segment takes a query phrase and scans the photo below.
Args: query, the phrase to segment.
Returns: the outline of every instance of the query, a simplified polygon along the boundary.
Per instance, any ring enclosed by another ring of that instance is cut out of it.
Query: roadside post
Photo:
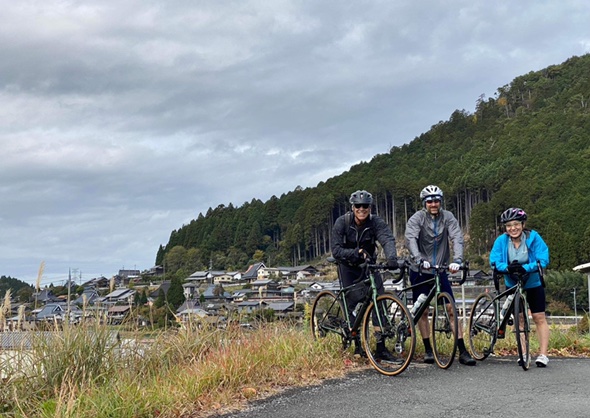
[[[588,290],[589,302],[590,304],[590,263],[585,263],[587,264],[582,264],[577,266],[572,269],[575,271],[577,271],[583,274],[587,274],[588,286]],[[590,319],[588,322],[589,330],[590,333]],[[590,308],[589,311],[588,315],[590,316]]]

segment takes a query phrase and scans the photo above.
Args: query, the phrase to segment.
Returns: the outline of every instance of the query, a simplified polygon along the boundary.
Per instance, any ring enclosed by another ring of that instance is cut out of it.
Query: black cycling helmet
[[[373,201],[373,199],[372,194],[364,190],[358,190],[351,194],[349,202],[354,205],[355,204],[365,204],[372,205]]]
[[[506,223],[514,220],[523,222],[527,220],[527,216],[526,212],[522,209],[520,208],[514,207],[506,210],[501,214],[501,223]]]

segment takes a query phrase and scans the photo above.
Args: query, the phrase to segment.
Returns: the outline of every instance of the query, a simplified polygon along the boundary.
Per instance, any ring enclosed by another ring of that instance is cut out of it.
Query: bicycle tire
[[[347,326],[346,318],[342,303],[334,292],[328,290],[324,290],[317,295],[313,303],[311,311],[310,325],[313,337],[317,340],[322,339],[331,342],[337,342],[341,345],[343,349],[347,348],[350,342],[346,332]]]
[[[516,293],[513,301],[514,311],[514,323],[516,342],[519,359],[519,363],[525,371],[529,369],[531,361],[529,341],[530,333],[530,327],[528,315],[528,309],[524,295],[520,293]]]
[[[492,296],[488,293],[481,293],[475,300],[470,313],[468,324],[468,335],[470,352],[473,358],[479,361],[486,359],[492,352],[496,341],[497,325],[496,310]]]
[[[388,376],[394,376],[403,372],[410,364],[415,351],[416,341],[416,333],[410,312],[406,305],[397,296],[390,294],[384,294],[377,297],[377,304],[371,302],[363,317],[361,338],[363,347],[372,366],[381,373]],[[395,356],[395,362],[383,359],[377,349],[377,342],[380,338],[389,352]]]
[[[435,361],[440,368],[445,369],[449,368],[452,364],[457,350],[458,328],[458,315],[456,307],[452,298],[448,292],[441,292],[436,296],[431,324],[431,333],[433,353]],[[452,313],[452,319],[449,313],[449,308]]]

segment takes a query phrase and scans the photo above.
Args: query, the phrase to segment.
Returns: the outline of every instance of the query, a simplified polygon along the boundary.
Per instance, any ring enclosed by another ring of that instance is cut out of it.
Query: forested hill
[[[590,110],[588,104],[590,96],[590,55],[570,58],[563,63],[515,78],[511,83],[499,88],[493,98],[479,97],[474,113],[463,110],[454,111],[448,121],[440,122],[408,144],[392,148],[389,153],[375,156],[371,161],[353,166],[349,171],[311,188],[295,190],[264,202],[255,199],[239,207],[221,205],[171,233],[168,244],[159,248],[156,259],[158,265],[165,263],[167,271],[187,274],[206,268],[231,270],[242,269],[253,261],[264,261],[268,266],[305,264],[329,252],[329,236],[334,220],[348,209],[348,196],[356,189],[368,189],[376,198],[375,211],[390,224],[401,243],[406,219],[419,208],[418,193],[425,185],[435,183],[445,191],[445,207],[456,214],[466,234],[468,255],[471,261],[483,263],[498,230],[498,217],[503,210],[512,206],[523,207],[529,214],[528,226],[540,232],[551,249],[551,269],[565,269],[590,260]]]

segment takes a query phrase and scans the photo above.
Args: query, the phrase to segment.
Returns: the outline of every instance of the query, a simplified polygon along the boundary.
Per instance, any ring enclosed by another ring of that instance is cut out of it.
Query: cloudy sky
[[[168,241],[170,232],[220,204],[240,206],[255,197],[264,201],[300,186],[310,188],[395,145],[408,143],[459,108],[472,112],[479,95],[490,96],[517,76],[590,52],[590,9],[586,0],[454,1],[231,0],[192,1],[106,0],[74,1],[0,0],[0,274],[35,283],[41,261],[46,264],[41,284],[61,284],[70,270],[83,281],[102,275],[110,277],[121,269],[148,269],[154,265],[157,248]]]

